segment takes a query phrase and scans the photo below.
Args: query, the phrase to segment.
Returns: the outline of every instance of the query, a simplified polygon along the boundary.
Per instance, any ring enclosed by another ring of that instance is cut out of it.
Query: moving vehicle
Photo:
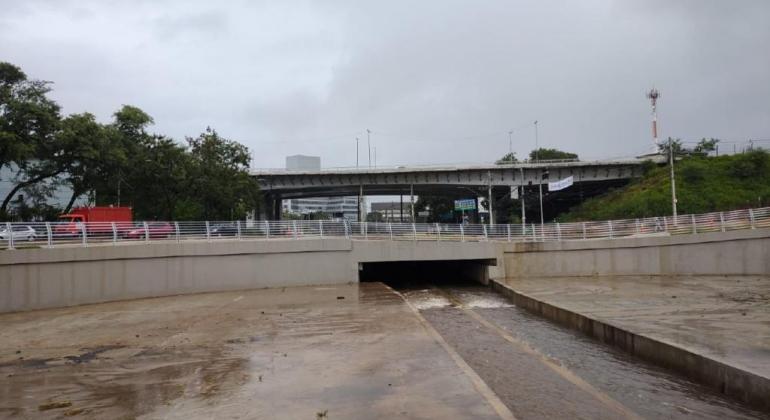
[[[0,228],[0,240],[7,241],[11,238],[15,241],[25,240],[29,241],[33,241],[37,238],[37,233],[35,229],[31,226],[27,225],[12,225],[10,233],[6,227]]]
[[[132,207],[76,207],[69,213],[59,216],[60,222],[55,225],[53,230],[54,236],[78,236],[82,235],[83,229],[83,223],[85,223],[85,228],[88,235],[113,235],[112,223],[115,223],[116,233],[119,235],[126,231],[134,228],[132,221]]]
[[[164,222],[149,222],[146,229],[145,229],[144,225],[136,225],[131,229],[124,232],[121,236],[127,239],[145,239],[148,234],[150,238],[164,238],[169,237],[175,234],[175,228],[170,223]]]
[[[236,226],[231,224],[218,224],[220,225],[215,225],[211,227],[210,232],[211,236],[215,236],[219,237],[226,236],[237,236],[238,230]]]

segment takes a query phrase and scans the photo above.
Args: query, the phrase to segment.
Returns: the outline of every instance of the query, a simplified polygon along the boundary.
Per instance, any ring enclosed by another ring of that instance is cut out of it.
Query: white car
[[[18,241],[22,240],[33,241],[36,239],[37,233],[33,227],[26,225],[11,225],[11,233],[8,232],[7,228],[5,227],[0,228],[0,240],[8,241],[11,234],[14,241]]]

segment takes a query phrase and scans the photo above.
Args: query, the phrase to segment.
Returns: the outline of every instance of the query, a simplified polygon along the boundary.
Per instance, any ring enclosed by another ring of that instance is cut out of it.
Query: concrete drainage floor
[[[327,287],[304,287],[216,293],[149,299],[0,315],[0,418],[199,418],[336,419],[385,418],[639,418],[756,418],[764,416],[667,373],[618,356],[602,346],[526,315],[482,286],[420,287],[397,292],[379,282]]]

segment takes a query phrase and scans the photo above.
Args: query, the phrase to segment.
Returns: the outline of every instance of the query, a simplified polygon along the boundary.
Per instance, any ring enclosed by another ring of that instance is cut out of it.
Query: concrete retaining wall
[[[527,277],[554,277],[614,275],[770,275],[770,229],[759,229],[687,235],[646,237],[559,242],[505,244],[504,256],[505,278]]]
[[[492,281],[492,288],[509,298],[518,306],[573,329],[578,330],[607,344],[620,348],[626,352],[659,365],[679,372],[724,394],[729,395],[762,410],[770,410],[770,380],[754,373],[726,364],[677,346],[586,316],[534,298],[498,282]]]
[[[79,248],[35,249],[0,252],[0,312],[4,312],[57,307],[117,300],[225,290],[352,282],[357,280],[356,267],[350,263],[351,241],[330,239],[301,241],[231,241],[176,243],[159,243]]]
[[[359,262],[467,260],[502,260],[502,250],[498,245],[483,243],[388,241],[353,241],[345,239],[328,238],[301,240],[235,240],[159,242],[82,247],[7,250],[0,252],[0,313],[130,299],[227,290],[343,283],[358,281]]]

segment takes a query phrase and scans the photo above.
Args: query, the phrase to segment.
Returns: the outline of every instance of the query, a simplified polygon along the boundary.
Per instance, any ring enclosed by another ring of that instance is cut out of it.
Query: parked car
[[[128,230],[123,233],[123,237],[127,239],[145,239],[147,232],[150,238],[164,238],[172,236],[175,232],[174,228],[170,223],[164,222],[149,222],[146,231],[144,225],[138,225],[133,229]]]
[[[37,233],[35,229],[31,226],[27,225],[12,225],[10,233],[7,228],[8,227],[3,227],[0,231],[0,239],[1,239],[7,242],[12,235],[13,240],[16,241],[25,240],[29,241],[33,241],[37,238]]]

